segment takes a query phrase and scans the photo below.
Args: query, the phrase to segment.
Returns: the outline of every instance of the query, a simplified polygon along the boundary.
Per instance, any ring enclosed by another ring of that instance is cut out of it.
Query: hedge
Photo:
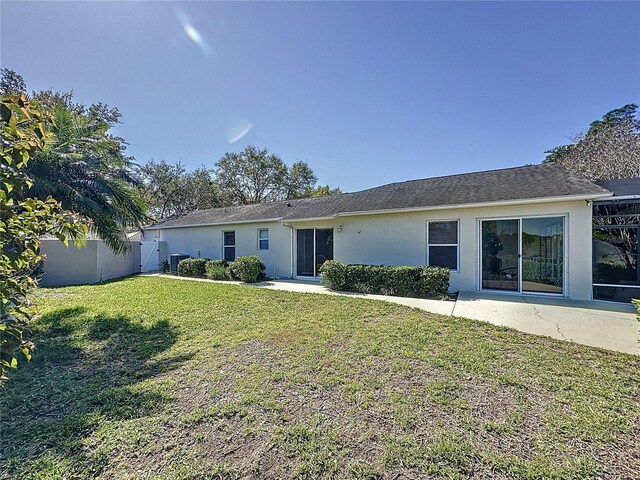
[[[353,264],[346,265],[337,261],[330,260],[324,263],[320,270],[323,284],[333,290],[345,290],[363,293],[422,298],[442,298],[447,296],[449,285],[449,269],[440,267],[430,267],[369,265]]]
[[[182,260],[178,263],[178,267],[177,272],[179,276],[202,278],[206,278],[214,280],[239,280],[243,282],[250,283],[262,280],[267,277],[265,273],[266,268],[258,256],[245,256],[241,257],[237,257],[234,262],[228,263],[224,260],[214,260],[206,258],[190,258]]]
[[[228,270],[231,278],[248,283],[253,283],[266,278],[266,268],[258,256],[245,256],[241,257],[237,257],[229,266]]]
[[[206,278],[213,280],[229,280],[228,267],[228,263],[224,260],[207,260],[205,267],[205,272]]]
[[[188,258],[182,260],[178,263],[177,270],[177,274],[180,276],[200,278],[205,278],[206,274],[206,263],[210,260],[206,258]]]

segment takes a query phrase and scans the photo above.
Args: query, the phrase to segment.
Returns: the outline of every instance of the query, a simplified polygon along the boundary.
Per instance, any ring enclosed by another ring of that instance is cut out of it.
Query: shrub
[[[161,273],[165,274],[170,273],[170,265],[168,261],[166,260],[164,260],[161,264],[160,268],[161,272]]]
[[[229,272],[232,279],[236,279],[248,283],[252,283],[263,279],[267,276],[265,272],[266,268],[258,256],[244,256],[236,258],[236,260],[229,265]]]
[[[205,271],[206,278],[213,280],[227,280],[228,278],[227,271],[228,265],[225,260],[210,260],[206,262]]]
[[[205,258],[189,258],[181,260],[178,264],[177,271],[179,276],[201,278],[205,278],[206,274],[206,265],[209,259]]]
[[[322,265],[320,269],[321,277],[321,283],[332,290],[340,290],[344,288],[346,283],[346,265],[341,262],[333,260],[327,260]]]
[[[339,262],[328,261],[321,267],[322,283],[333,290],[343,289],[361,293],[424,298],[441,298],[446,297],[449,286],[449,269],[440,267],[388,266],[361,265],[357,264],[345,265]]]
[[[640,320],[640,299],[632,299],[632,302],[635,306],[638,313],[637,318],[639,322]]]

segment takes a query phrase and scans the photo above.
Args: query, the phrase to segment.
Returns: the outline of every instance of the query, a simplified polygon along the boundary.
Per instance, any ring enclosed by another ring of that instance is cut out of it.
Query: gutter
[[[163,229],[186,228],[211,226],[243,224],[254,223],[279,222],[282,218],[272,218],[268,219],[257,219],[253,220],[233,221],[225,221],[204,223],[192,224],[176,225],[164,226],[160,225],[144,227],[147,229],[159,229],[157,230]]]
[[[603,200],[618,201],[630,200],[639,199],[640,195],[627,195],[623,196],[611,196]]]

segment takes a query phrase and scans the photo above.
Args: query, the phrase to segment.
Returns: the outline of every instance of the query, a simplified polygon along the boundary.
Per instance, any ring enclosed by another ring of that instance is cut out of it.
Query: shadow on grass
[[[31,362],[23,363],[0,393],[0,462],[18,479],[30,476],[38,469],[53,462],[59,463],[70,475],[83,478],[97,476],[106,464],[106,459],[92,458],[84,446],[84,440],[104,423],[140,418],[162,412],[173,403],[170,380],[153,378],[178,368],[194,355],[189,353],[168,356],[162,354],[176,343],[178,332],[165,320],[148,325],[124,316],[92,315],[84,306],[53,311],[38,319],[34,325],[34,337],[37,347]]]

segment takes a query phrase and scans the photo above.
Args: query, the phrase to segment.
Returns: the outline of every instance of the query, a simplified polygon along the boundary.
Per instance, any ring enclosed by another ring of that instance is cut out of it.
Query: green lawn
[[[42,290],[37,294],[41,315],[33,325],[37,346],[32,363],[22,363],[0,395],[1,447],[0,478],[167,478],[608,478],[640,478],[640,358],[524,334],[465,319],[444,317],[382,302],[345,297],[289,293],[242,286],[141,277],[101,285]]]

